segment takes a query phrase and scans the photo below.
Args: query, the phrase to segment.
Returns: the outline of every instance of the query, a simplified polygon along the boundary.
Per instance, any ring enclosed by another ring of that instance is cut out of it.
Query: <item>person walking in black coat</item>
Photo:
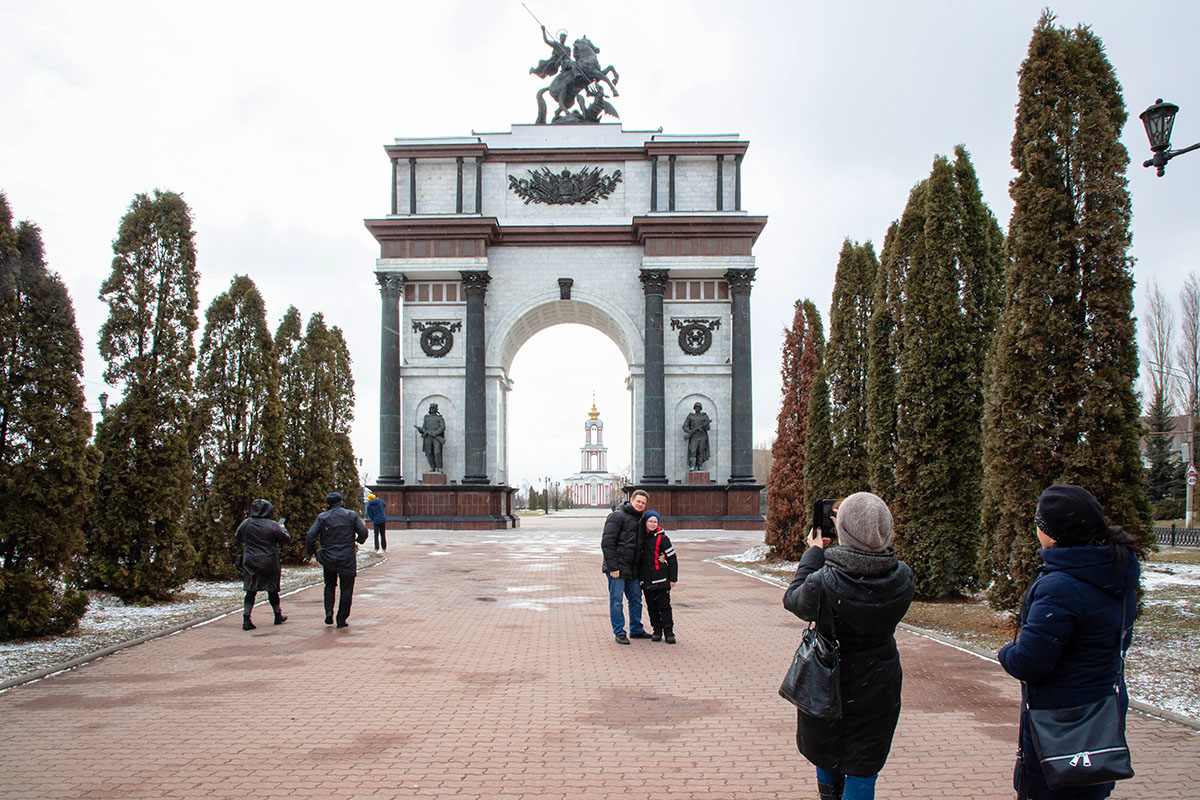
[[[819,797],[823,800],[873,800],[876,780],[886,761],[901,709],[902,668],[893,632],[911,603],[914,591],[913,573],[890,546],[893,532],[892,515],[882,499],[865,491],[845,497],[835,513],[839,546],[827,548],[819,529],[813,529],[793,580],[784,597],[784,607],[804,620],[815,620],[820,631],[839,640],[842,718],[837,720],[818,719],[799,711],[796,738],[799,751],[816,767]]]
[[[652,641],[658,642],[665,638],[667,644],[675,644],[673,611],[670,602],[670,591],[678,582],[678,561],[675,550],[667,533],[659,525],[659,515],[657,511],[649,510],[642,515],[642,540],[638,576],[653,630]]]
[[[356,544],[366,543],[368,532],[360,516],[342,506],[343,498],[339,492],[331,492],[326,498],[328,510],[319,515],[306,535],[306,550],[310,557],[315,551],[317,560],[324,567],[324,593],[325,625],[334,624],[334,603],[337,585],[341,583],[341,593],[337,608],[337,628],[345,628],[350,614],[354,585],[357,572],[356,556],[357,550]],[[318,539],[321,547],[316,550]]]
[[[290,540],[290,536],[280,523],[273,520],[274,512],[273,504],[264,499],[257,499],[252,502],[250,516],[240,524],[235,533],[235,539],[244,545],[243,553],[237,561],[243,575],[244,603],[243,630],[255,629],[251,616],[257,592],[266,590],[269,602],[274,612],[274,624],[280,625],[288,618],[281,613],[280,591],[281,575],[280,546]]]
[[[1051,485],[1040,496],[1034,519],[1044,564],[1027,592],[1021,609],[1019,638],[998,651],[998,660],[1007,673],[1023,681],[1018,756],[1013,779],[1019,800],[1100,800],[1109,796],[1116,785],[1112,782],[1072,789],[1054,790],[1048,788],[1034,747],[1028,710],[1067,708],[1089,704],[1117,690],[1123,730],[1128,697],[1121,666],[1125,649],[1130,645],[1137,606],[1141,550],[1135,539],[1119,527],[1109,526],[1099,501],[1079,485]]]
[[[602,534],[603,570],[608,580],[611,624],[616,643],[629,646],[631,638],[651,638],[642,625],[642,599],[637,577],[639,546],[641,539],[641,517],[648,503],[648,494],[641,489],[632,491],[630,499],[622,502],[606,519]],[[623,597],[628,600],[630,629],[629,636],[626,636],[622,602]]]

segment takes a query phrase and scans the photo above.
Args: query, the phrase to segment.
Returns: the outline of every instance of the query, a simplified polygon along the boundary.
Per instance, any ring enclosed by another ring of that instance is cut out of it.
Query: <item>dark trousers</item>
[[[643,594],[645,605],[648,611],[651,624],[654,631],[673,632],[673,615],[670,600],[670,590],[665,588],[660,590],[645,590]]]
[[[386,551],[387,547],[386,538],[386,522],[374,523],[374,549],[378,550],[381,549]]]
[[[244,616],[250,618],[254,604],[257,592],[251,591],[246,591],[244,598]],[[280,598],[280,594],[276,592],[267,591],[269,603],[277,616],[281,613]]]
[[[340,579],[341,591],[336,618],[338,622],[345,622],[350,615],[355,575],[340,574],[335,570],[325,565],[324,570],[324,608],[327,617],[333,616],[335,595],[337,585]]]

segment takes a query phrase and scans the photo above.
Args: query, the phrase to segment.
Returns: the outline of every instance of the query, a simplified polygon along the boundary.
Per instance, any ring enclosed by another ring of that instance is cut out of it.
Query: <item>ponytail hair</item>
[[[1140,560],[1145,558],[1145,551],[1141,542],[1126,531],[1120,526],[1110,526],[1107,541],[1108,548],[1118,563],[1123,564],[1127,562],[1131,554]]]

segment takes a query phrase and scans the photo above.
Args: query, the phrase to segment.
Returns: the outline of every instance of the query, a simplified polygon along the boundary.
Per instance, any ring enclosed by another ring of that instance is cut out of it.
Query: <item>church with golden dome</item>
[[[607,470],[607,448],[603,442],[603,424],[593,396],[593,405],[584,424],[585,439],[581,451],[581,464],[580,471],[565,480],[565,490],[575,507],[606,507],[611,505],[612,476]]]

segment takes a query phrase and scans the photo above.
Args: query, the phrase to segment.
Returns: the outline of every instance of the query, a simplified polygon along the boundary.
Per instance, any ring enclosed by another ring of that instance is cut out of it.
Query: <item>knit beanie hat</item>
[[[369,493],[368,496],[368,500],[371,500],[376,499],[376,495],[373,493]]]
[[[1063,546],[1084,545],[1094,540],[1108,538],[1110,529],[1100,503],[1089,491],[1077,485],[1057,484],[1047,488],[1039,498],[1035,515],[1035,523],[1044,533]]]
[[[325,499],[326,505],[332,506],[336,504],[340,504],[343,500],[342,495],[337,492],[330,492]]]
[[[893,534],[893,520],[889,509],[882,499],[870,492],[860,492],[851,495],[842,501],[836,512],[836,526],[839,544],[868,552],[881,552],[890,545]]]
[[[643,529],[645,529],[645,526],[648,519],[652,517],[658,520],[662,520],[658,512],[654,510],[648,510],[643,513],[641,520],[641,524]]]

